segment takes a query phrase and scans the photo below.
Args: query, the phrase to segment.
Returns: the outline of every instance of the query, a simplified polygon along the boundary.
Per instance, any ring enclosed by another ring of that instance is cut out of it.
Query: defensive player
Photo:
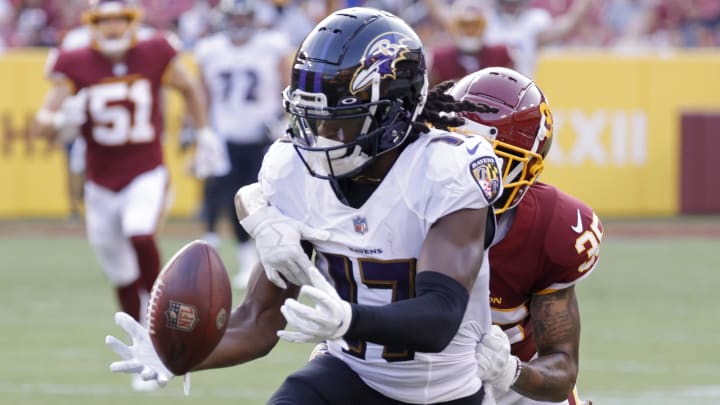
[[[92,45],[71,50],[61,50],[50,60],[48,75],[53,85],[36,117],[36,135],[52,137],[74,126],[81,126],[81,134],[86,143],[86,176],[84,196],[87,233],[103,271],[116,290],[121,309],[137,320],[141,320],[152,285],[160,269],[160,257],[155,237],[157,227],[168,201],[168,174],[162,156],[163,116],[160,90],[163,84],[179,90],[205,142],[205,164],[214,164],[215,137],[207,127],[202,95],[197,84],[176,61],[177,50],[163,34],[147,38],[136,35],[136,29],[141,17],[141,9],[126,1],[95,1],[85,14],[83,19],[92,28]],[[64,100],[75,94],[83,94],[74,101],[83,105],[73,110],[82,112],[80,117],[70,117],[60,108]]]
[[[260,29],[254,21],[256,2],[247,0],[221,1],[219,7],[224,19],[224,30],[197,42],[195,55],[200,67],[204,88],[208,94],[210,123],[217,134],[225,141],[229,156],[230,166],[219,172],[212,173],[204,180],[203,205],[205,232],[204,239],[216,247],[220,240],[216,231],[218,219],[225,213],[230,220],[237,240],[238,274],[233,280],[236,287],[245,288],[257,259],[254,244],[236,219],[233,198],[235,193],[240,187],[256,181],[264,153],[271,142],[268,133],[282,115],[282,106],[277,99],[287,81],[287,67],[290,44],[284,33],[267,29]]]
[[[286,379],[269,404],[383,404],[416,403],[481,404],[484,394],[474,347],[490,326],[488,276],[485,245],[492,237],[493,216],[488,207],[502,192],[498,160],[485,139],[430,128],[420,123],[430,118],[437,127],[450,122],[433,111],[422,114],[428,88],[422,43],[408,24],[388,13],[363,7],[337,11],[319,23],[299,48],[293,66],[291,85],[284,91],[284,103],[293,120],[288,139],[275,142],[264,159],[260,177],[261,193],[270,204],[252,208],[249,217],[241,213],[243,224],[262,246],[281,247],[288,240],[297,244],[300,227],[277,228],[275,218],[284,216],[330,234],[312,241],[319,270],[309,266],[298,281],[287,271],[289,286],[271,265],[256,268],[243,304],[232,313],[228,330],[217,348],[197,369],[234,365],[266,354],[280,337],[297,342],[328,340],[331,355],[320,357]],[[110,365],[114,371],[141,373],[146,378],[165,381],[171,376],[158,360],[150,344],[147,331],[121,313],[116,319],[134,340],[129,346],[110,336],[107,342],[123,359]],[[302,287],[297,301],[298,283],[310,284]],[[282,330],[287,322],[294,330]]]
[[[577,0],[570,2],[571,6],[565,14],[553,18],[547,10],[539,7],[532,7],[529,0],[494,0],[495,8],[488,18],[485,39],[489,44],[502,44],[508,47],[515,63],[515,69],[527,76],[533,77],[536,69],[538,54],[541,49],[567,37],[577,30],[589,14],[592,5],[595,0]]]
[[[500,68],[488,68],[464,77],[449,92],[455,99],[495,107],[500,113],[462,112],[458,114],[474,125],[478,124],[495,129],[494,150],[503,160],[504,195],[494,204],[498,219],[498,226],[490,253],[490,300],[493,322],[500,327],[479,346],[478,359],[482,361],[503,353],[502,345],[512,344],[512,356],[495,362],[487,378],[495,378],[497,404],[525,405],[547,403],[580,404],[575,388],[578,371],[580,320],[576,295],[574,286],[593,272],[598,260],[603,228],[599,218],[588,205],[548,184],[537,181],[554,137],[552,117],[548,103],[542,91],[528,78],[512,70]],[[518,360],[522,362],[520,375],[516,374]]]
[[[431,69],[429,74],[431,86],[449,80],[457,80],[470,73],[485,67],[498,66],[512,68],[514,63],[506,46],[501,44],[492,45],[485,43],[484,36],[487,23],[488,6],[482,2],[471,0],[463,0],[455,1],[446,13],[447,6],[440,0],[426,0],[434,15],[450,34],[452,42],[440,44],[433,48]]]

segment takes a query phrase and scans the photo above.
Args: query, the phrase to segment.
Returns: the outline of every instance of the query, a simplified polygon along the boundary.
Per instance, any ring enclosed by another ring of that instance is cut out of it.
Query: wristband
[[[517,362],[516,369],[514,376],[510,384],[510,388],[511,387],[516,383],[520,376],[522,371],[522,362],[517,356],[513,356],[513,357],[516,361]]]

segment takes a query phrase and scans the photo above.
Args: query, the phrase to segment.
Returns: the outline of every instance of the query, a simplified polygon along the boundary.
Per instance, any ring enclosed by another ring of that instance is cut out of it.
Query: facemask
[[[316,171],[328,174],[332,173],[335,176],[342,176],[355,170],[365,164],[371,158],[364,153],[359,145],[354,145],[343,148],[344,143],[326,138],[318,135],[314,147],[321,148],[327,148],[340,147],[327,152],[319,151],[307,151],[307,156],[308,164]],[[352,147],[352,151],[348,150]]]

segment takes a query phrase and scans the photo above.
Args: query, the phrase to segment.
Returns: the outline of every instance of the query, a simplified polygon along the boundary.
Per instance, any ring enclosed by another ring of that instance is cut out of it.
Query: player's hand
[[[330,237],[330,232],[312,228],[279,212],[275,207],[268,206],[262,195],[259,184],[255,183],[240,189],[236,196],[236,209],[241,225],[255,241],[258,254],[268,280],[281,288],[287,288],[286,280],[298,286],[307,284],[311,282],[307,272],[313,265],[300,244],[301,239],[312,241],[327,241]]]
[[[221,176],[227,174],[230,168],[230,163],[225,144],[217,135],[213,130],[208,127],[204,127],[197,130],[196,139],[196,148],[194,166],[194,173],[199,178],[205,178],[213,176]]]
[[[312,285],[305,285],[301,288],[298,299],[287,298],[282,306],[281,310],[289,325],[298,330],[296,331],[282,330],[277,332],[278,337],[291,342],[319,342],[325,340],[338,340],[343,347],[347,348],[346,343],[341,338],[347,331],[351,323],[352,317],[352,310],[349,303],[341,299],[334,288],[325,278],[316,267],[311,267],[308,272]],[[308,306],[299,301],[304,298],[314,303],[314,306]]]
[[[476,358],[481,379],[491,385],[495,391],[500,393],[508,391],[516,381],[520,374],[521,368],[521,363],[518,357],[511,355],[511,347],[507,336],[503,330],[497,325],[493,325],[490,331],[484,334],[476,349]]]
[[[166,385],[174,376],[164,365],[155,351],[149,336],[148,331],[129,315],[123,312],[117,312],[115,315],[115,322],[119,326],[128,334],[132,341],[132,345],[128,345],[113,336],[106,336],[106,343],[114,352],[120,356],[122,360],[111,363],[110,368],[112,372],[118,372],[134,374],[138,374],[146,381],[155,380],[161,387]]]
[[[62,104],[59,110],[53,112],[43,109],[38,112],[36,117],[39,122],[50,124],[56,133],[55,141],[62,144],[70,142],[79,135],[80,127],[87,121],[87,95],[86,90],[81,90],[76,94],[65,99]]]
[[[88,99],[86,90],[81,90],[76,94],[64,100],[60,110],[56,115],[55,127],[58,132],[58,141],[65,143],[69,142],[79,135],[80,127],[87,121],[87,103]]]

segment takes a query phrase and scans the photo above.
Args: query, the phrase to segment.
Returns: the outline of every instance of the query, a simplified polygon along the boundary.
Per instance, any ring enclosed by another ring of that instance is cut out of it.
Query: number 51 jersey
[[[48,74],[51,78],[65,78],[76,92],[84,90],[87,95],[87,122],[80,128],[87,143],[86,160],[86,176],[88,180],[114,191],[120,190],[140,174],[155,168],[163,163],[162,150],[163,118],[160,92],[163,75],[177,55],[177,50],[164,35],[158,34],[149,38],[139,39],[120,62],[113,62],[91,46],[59,52],[55,60],[49,59],[50,70]]]
[[[492,203],[502,191],[499,162],[488,143],[480,137],[461,137],[434,129],[406,147],[388,174],[365,203],[358,209],[341,204],[327,181],[310,176],[291,143],[284,141],[275,142],[266,155],[259,175],[265,198],[283,213],[312,227],[331,231],[331,241],[315,243],[317,266],[332,280],[340,296],[347,301],[364,305],[384,305],[415,296],[416,263],[424,241],[432,225],[440,218],[461,209],[480,209]],[[350,350],[344,350],[335,342],[328,343],[330,353],[346,362],[370,387],[391,398],[408,403],[436,403],[464,397],[475,393],[481,386],[475,358],[475,347],[481,335],[490,325],[487,253],[472,292],[463,322],[451,343],[441,353],[419,353],[400,347],[384,346],[364,341],[347,341]]]

